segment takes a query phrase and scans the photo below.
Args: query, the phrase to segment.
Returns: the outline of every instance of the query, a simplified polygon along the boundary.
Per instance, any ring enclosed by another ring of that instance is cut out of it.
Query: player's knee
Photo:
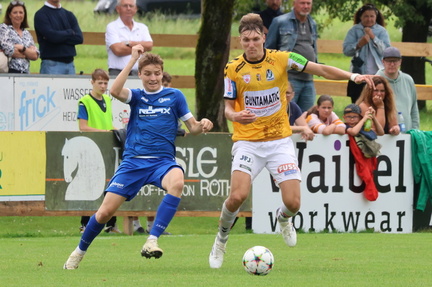
[[[295,214],[299,211],[300,207],[300,198],[294,200],[292,200],[288,202],[284,202],[284,204],[288,210]]]
[[[181,197],[181,196],[183,189],[184,185],[183,181],[176,181],[167,189],[168,193],[172,195],[177,197]]]
[[[107,210],[98,210],[96,214],[96,221],[101,224],[105,224],[106,223],[111,219],[114,214],[115,213],[110,212]]]
[[[247,194],[246,196],[238,193],[235,194],[233,193],[229,195],[229,200],[231,203],[231,205],[238,207],[247,199]]]

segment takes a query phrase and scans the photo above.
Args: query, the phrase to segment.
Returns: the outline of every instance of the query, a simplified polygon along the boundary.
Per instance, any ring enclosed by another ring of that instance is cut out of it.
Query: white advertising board
[[[78,100],[91,91],[90,76],[64,76],[60,75],[55,77],[36,75],[28,76],[0,77],[0,86],[7,88],[2,94],[2,103],[0,106],[0,131],[77,131],[78,127],[77,120]],[[129,111],[129,106],[113,98],[113,123],[116,128],[121,128],[122,126],[120,113],[124,110]],[[136,88],[142,87],[141,79],[136,78],[132,78],[127,80],[125,87]],[[112,83],[113,79],[109,82]]]
[[[377,200],[373,202],[366,200],[360,187],[362,182],[357,175],[349,152],[348,137],[335,135],[327,136],[319,135],[312,141],[305,143],[296,135],[293,136],[302,172],[301,193],[301,207],[299,213],[293,218],[294,226],[298,229],[302,229],[306,232],[335,231],[341,232],[360,231],[368,229],[372,229],[377,232],[400,233],[411,233],[413,218],[413,179],[411,167],[411,143],[409,135],[392,136],[388,135],[379,138],[378,142],[382,144],[381,154],[378,158],[378,168],[375,174],[377,187],[379,194]],[[255,233],[270,233],[279,232],[279,227],[275,219],[275,211],[282,203],[280,191],[273,185],[269,174],[265,168],[253,182],[253,197],[252,201],[253,219],[252,226]]]

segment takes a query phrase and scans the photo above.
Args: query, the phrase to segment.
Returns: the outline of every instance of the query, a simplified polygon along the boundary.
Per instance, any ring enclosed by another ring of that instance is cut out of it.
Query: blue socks
[[[157,212],[155,220],[152,228],[150,232],[150,235],[158,237],[163,233],[171,221],[174,216],[176,212],[181,199],[170,194],[166,194],[159,206]]]
[[[90,219],[82,236],[78,246],[80,250],[85,251],[86,251],[94,239],[103,229],[105,225],[106,224],[101,224],[97,222],[97,221],[94,214]]]

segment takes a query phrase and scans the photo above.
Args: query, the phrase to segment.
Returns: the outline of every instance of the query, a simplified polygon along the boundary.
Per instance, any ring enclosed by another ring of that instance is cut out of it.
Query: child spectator
[[[314,133],[323,134],[323,135],[338,134],[342,135],[345,134],[345,125],[333,111],[334,103],[333,99],[328,95],[323,95],[318,98],[316,105],[309,109],[306,113],[306,121]]]
[[[366,199],[370,201],[375,201],[378,196],[378,192],[374,180],[373,174],[377,167],[377,161],[376,156],[378,155],[381,145],[374,141],[378,135],[384,135],[384,130],[375,116],[375,110],[370,106],[364,116],[362,116],[362,112],[359,106],[355,104],[349,104],[344,110],[344,118],[346,126],[346,132],[349,137],[349,143],[351,152],[353,155],[355,160],[357,173],[366,185],[363,193]],[[375,127],[376,132],[371,129],[372,123],[367,123],[368,120],[372,121]]]
[[[105,94],[108,88],[109,76],[107,72],[101,69],[95,69],[91,76],[91,80],[92,88],[91,92],[80,99],[78,105],[78,114],[77,118],[80,131],[91,132],[101,132],[113,130],[114,128],[112,121],[112,105],[110,97],[106,94]],[[106,224],[105,232],[110,233],[121,233],[116,224],[116,216],[113,216]],[[90,219],[90,216],[81,216],[81,224],[80,231],[83,233]]]

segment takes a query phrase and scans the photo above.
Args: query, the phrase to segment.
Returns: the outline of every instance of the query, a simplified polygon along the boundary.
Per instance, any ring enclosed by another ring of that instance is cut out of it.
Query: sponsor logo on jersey
[[[280,100],[279,91],[269,94],[262,95],[256,96],[245,96],[245,105],[248,107],[262,107],[269,106],[279,101]]]
[[[271,65],[273,65],[274,67],[275,63],[275,59],[271,57],[266,57],[265,61]]]
[[[139,109],[139,116],[154,116],[158,114],[170,114],[171,107],[165,108],[155,108],[154,110],[153,106],[150,106],[146,109]]]
[[[162,103],[166,101],[170,101],[172,99],[168,98],[159,98],[158,101],[160,103]]]
[[[233,98],[233,84],[231,80],[229,78],[225,77],[224,80],[225,93],[225,97]]]
[[[261,76],[262,75],[258,74],[256,76],[257,81],[261,81]]]
[[[289,163],[285,164],[279,165],[277,169],[278,173],[284,173],[286,175],[293,174],[298,172],[298,168],[296,164],[294,163]]]
[[[109,186],[110,187],[116,187],[120,189],[123,189],[124,188],[124,184],[116,182],[112,182]]]
[[[249,74],[245,74],[247,75],[243,75],[243,79],[245,83],[249,84],[251,79],[251,75]]]
[[[272,71],[273,70],[267,69],[266,73],[266,77],[267,81],[272,81],[276,78],[274,78],[274,75]]]
[[[246,155],[242,155],[240,158],[241,161],[244,161],[248,163],[252,163],[252,158]]]
[[[243,164],[240,164],[239,167],[248,171],[251,172],[251,168],[250,167]]]
[[[143,100],[144,102],[148,102],[149,100],[143,96],[142,95],[141,100]]]

